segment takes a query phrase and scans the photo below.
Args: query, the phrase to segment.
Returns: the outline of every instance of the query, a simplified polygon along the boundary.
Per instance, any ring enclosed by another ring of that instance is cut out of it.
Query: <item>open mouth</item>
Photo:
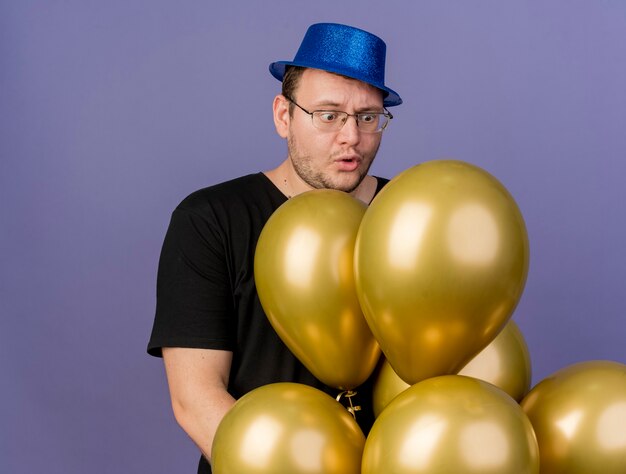
[[[336,162],[338,166],[341,171],[354,171],[358,166],[359,165],[359,161],[357,157],[347,157],[336,160]]]

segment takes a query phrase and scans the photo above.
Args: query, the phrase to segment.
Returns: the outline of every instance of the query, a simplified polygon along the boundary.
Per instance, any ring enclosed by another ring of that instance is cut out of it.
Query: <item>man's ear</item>
[[[289,101],[282,95],[278,95],[274,98],[273,105],[273,116],[277,134],[283,138],[287,138],[288,134],[290,117],[289,112]]]

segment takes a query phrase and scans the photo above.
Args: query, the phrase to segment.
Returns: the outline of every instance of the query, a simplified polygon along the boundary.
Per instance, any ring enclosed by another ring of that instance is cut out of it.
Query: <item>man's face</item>
[[[351,192],[358,186],[366,175],[374,159],[380,144],[382,133],[364,133],[360,131],[354,117],[349,117],[340,130],[330,132],[320,130],[314,127],[311,117],[295,106],[289,121],[287,136],[289,157],[298,176],[312,188],[328,188]],[[352,114],[364,112],[383,112],[383,100],[381,91],[363,82],[315,69],[306,69],[301,77],[293,98],[298,104],[308,111],[323,110],[343,111]]]

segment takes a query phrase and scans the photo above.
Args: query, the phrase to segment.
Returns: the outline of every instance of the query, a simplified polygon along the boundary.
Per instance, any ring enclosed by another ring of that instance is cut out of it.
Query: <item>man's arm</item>
[[[211,447],[216,430],[223,417],[235,401],[227,391],[229,375],[232,359],[232,352],[219,350],[180,348],[163,348],[162,352],[168,381],[173,411],[176,419],[179,424],[200,449],[203,455],[210,461],[211,457]]]

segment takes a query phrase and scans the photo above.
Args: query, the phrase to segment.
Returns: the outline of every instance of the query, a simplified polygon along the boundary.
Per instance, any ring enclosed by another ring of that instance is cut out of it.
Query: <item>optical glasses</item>
[[[361,132],[370,133],[381,133],[388,125],[393,116],[386,108],[383,113],[375,112],[364,112],[356,114],[351,114],[342,111],[328,110],[320,110],[308,111],[293,100],[292,98],[285,96],[286,99],[307,114],[311,116],[313,125],[318,129],[324,131],[338,131],[344,126],[349,117],[354,117],[358,127]]]

